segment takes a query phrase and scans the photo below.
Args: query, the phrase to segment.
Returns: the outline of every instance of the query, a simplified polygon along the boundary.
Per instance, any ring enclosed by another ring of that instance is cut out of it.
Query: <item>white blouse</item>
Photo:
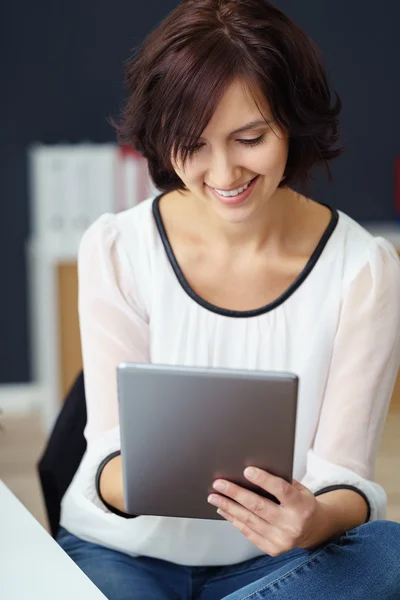
[[[164,229],[156,196],[131,209],[117,214],[104,214],[85,233],[79,249],[79,308],[88,419],[85,433],[88,445],[80,466],[62,502],[61,525],[78,537],[133,555],[146,555],[185,565],[224,565],[237,563],[259,555],[260,551],[228,522],[220,521],[148,516],[126,519],[109,511],[97,494],[95,483],[96,472],[103,459],[120,448],[116,375],[116,366],[121,362],[145,362],[192,366],[287,371],[296,373],[300,379],[293,477],[315,492],[350,486],[364,495],[370,506],[369,520],[386,518],[386,493],[374,480],[375,461],[400,361],[400,262],[394,247],[383,238],[375,238],[344,213],[332,210],[332,220],[308,264],[297,280],[280,298],[259,310],[235,312],[215,307],[199,298],[186,282],[174,256]]]

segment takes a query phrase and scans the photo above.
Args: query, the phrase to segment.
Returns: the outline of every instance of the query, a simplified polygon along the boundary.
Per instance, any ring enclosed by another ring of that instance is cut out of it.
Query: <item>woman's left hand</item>
[[[244,471],[246,478],[253,483],[274,496],[280,501],[280,505],[255,493],[228,481],[220,479],[214,482],[213,488],[225,495],[212,494],[208,497],[208,501],[215,506],[219,507],[217,512],[236,527],[239,531],[262,551],[267,554],[275,557],[294,548],[299,547],[307,548],[315,530],[316,518],[318,510],[318,501],[312,492],[295,479],[291,484],[282,479],[257,468],[251,467]],[[252,469],[256,477],[250,477]],[[225,488],[218,488],[218,484],[223,484]]]

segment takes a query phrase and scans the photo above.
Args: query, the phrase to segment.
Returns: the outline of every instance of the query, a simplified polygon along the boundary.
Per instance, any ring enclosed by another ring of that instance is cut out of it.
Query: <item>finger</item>
[[[216,480],[213,485],[214,489],[219,492],[232,499],[237,503],[243,506],[253,513],[260,516],[266,521],[272,523],[276,523],[280,517],[280,506],[268,499],[263,497],[258,494],[231,482],[223,480]]]
[[[295,502],[298,497],[299,489],[290,483],[283,479],[256,467],[249,467],[245,469],[244,474],[247,479],[264,490],[275,496],[280,502],[282,506],[284,506]]]
[[[209,503],[226,513],[232,515],[233,518],[242,523],[254,531],[263,536],[268,536],[271,531],[272,525],[260,516],[248,509],[227,497],[214,494],[211,494],[208,498]]]
[[[251,542],[259,548],[262,552],[271,556],[278,556],[281,552],[278,551],[274,544],[270,542],[265,536],[260,534],[244,522],[239,520],[237,517],[230,513],[225,511],[222,509],[218,509],[217,512],[225,519],[229,522],[239,531]]]

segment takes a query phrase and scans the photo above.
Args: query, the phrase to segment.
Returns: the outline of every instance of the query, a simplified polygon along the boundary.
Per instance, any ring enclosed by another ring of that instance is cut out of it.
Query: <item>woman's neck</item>
[[[299,195],[289,188],[279,188],[272,197],[246,220],[239,222],[230,222],[223,219],[208,205],[204,202],[191,197],[184,199],[189,200],[187,207],[193,216],[186,215],[191,220],[202,237],[206,238],[208,243],[225,251],[233,252],[240,251],[257,252],[267,247],[277,247],[283,245],[285,241],[294,231],[294,225],[299,214]]]

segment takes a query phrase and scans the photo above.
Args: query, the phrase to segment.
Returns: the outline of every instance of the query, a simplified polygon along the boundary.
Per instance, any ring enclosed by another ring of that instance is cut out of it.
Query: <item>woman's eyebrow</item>
[[[268,125],[273,122],[271,121],[273,120],[264,121],[266,120],[257,120],[249,123],[233,131],[229,134],[231,136],[242,132],[251,129],[264,125]]]
[[[267,121],[263,120],[257,120],[250,122],[243,126],[231,132],[228,136],[229,137],[248,130],[256,128],[262,126],[269,125],[274,121],[271,119]],[[198,139],[203,139],[202,137]]]

